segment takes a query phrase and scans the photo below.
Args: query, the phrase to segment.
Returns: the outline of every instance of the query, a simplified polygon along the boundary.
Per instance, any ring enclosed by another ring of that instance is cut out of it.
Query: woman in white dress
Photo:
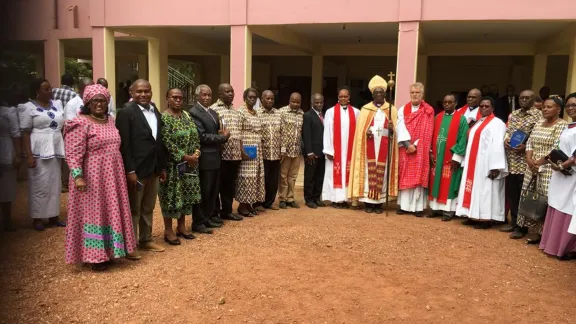
[[[50,226],[65,227],[64,223],[59,220],[60,208],[61,180],[61,163],[65,156],[62,129],[65,120],[62,104],[59,100],[52,101],[52,87],[46,79],[37,79],[30,84],[30,101],[18,106],[18,112],[24,150],[28,167],[29,207],[29,214],[33,221],[34,229],[40,231],[44,230],[44,220],[48,218]]]
[[[16,108],[7,101],[0,103],[0,197],[1,212],[3,217],[3,227],[5,231],[10,231],[14,230],[11,220],[11,206],[16,197],[17,183],[17,170],[21,163],[20,153],[21,141],[21,133],[19,127],[18,115]]]

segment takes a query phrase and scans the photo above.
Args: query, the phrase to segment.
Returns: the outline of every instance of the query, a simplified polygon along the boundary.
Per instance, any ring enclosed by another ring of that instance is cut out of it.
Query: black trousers
[[[201,203],[193,205],[192,215],[193,221],[193,226],[205,224],[208,219],[212,216],[218,196],[220,177],[220,169],[215,169],[213,170],[200,170],[199,174],[200,180],[201,195],[202,199]]]
[[[212,216],[225,216],[232,213],[232,207],[234,196],[235,196],[236,182],[238,175],[241,161],[232,161],[222,160],[221,164],[220,173],[219,195],[220,199],[215,199],[215,207]]]
[[[523,183],[524,175],[520,174],[509,174],[506,178],[506,197],[508,200],[511,215],[511,219],[510,226],[517,226],[517,222],[518,210],[520,199]]]
[[[263,202],[259,202],[253,205],[256,206],[262,206],[268,208],[274,204],[278,190],[279,179],[280,173],[280,160],[263,160],[264,167],[265,189],[265,198]]]
[[[318,200],[321,200],[321,196],[324,176],[325,168],[325,158],[317,158],[313,164],[309,164],[309,163],[305,161],[304,178],[304,197],[306,202],[314,202]]]

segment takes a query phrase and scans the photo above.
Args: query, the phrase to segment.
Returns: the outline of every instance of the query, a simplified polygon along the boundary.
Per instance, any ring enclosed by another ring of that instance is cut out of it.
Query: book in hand
[[[244,150],[250,159],[256,159],[257,157],[257,146],[255,145],[244,145]]]
[[[510,147],[515,148],[522,144],[524,144],[526,143],[528,138],[528,134],[521,130],[516,130],[512,135],[510,139]]]

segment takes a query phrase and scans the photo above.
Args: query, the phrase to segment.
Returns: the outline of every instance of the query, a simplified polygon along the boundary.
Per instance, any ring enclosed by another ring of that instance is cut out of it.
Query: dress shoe
[[[512,233],[510,234],[510,238],[513,239],[518,239],[522,238],[527,234],[527,230],[523,228],[519,227],[516,227]]]
[[[169,244],[172,245],[181,245],[181,240],[180,242],[179,238],[176,238],[172,240],[169,239],[167,235],[164,236],[164,241]]]
[[[58,217],[54,217],[49,219],[48,224],[49,226],[60,227],[66,227],[66,223],[62,221],[60,221]]]
[[[206,234],[212,234],[213,232],[213,230],[206,227],[207,226],[203,224],[201,225],[197,225],[199,226],[192,227],[192,231],[197,233]]]
[[[476,224],[476,221],[473,220],[469,218],[468,218],[462,222],[462,225],[471,226]]]
[[[342,202],[341,204],[341,208],[344,209],[349,209],[350,207],[347,202]]]
[[[223,224],[217,223],[215,223],[211,221],[207,221],[205,224],[206,227],[209,228],[219,228],[223,226]]]
[[[243,220],[243,218],[242,216],[231,213],[225,216],[221,216],[222,219],[235,221],[239,221]]]
[[[319,207],[324,207],[326,206],[321,200],[317,200],[313,202]]]
[[[365,207],[364,211],[367,213],[374,213],[374,208],[370,206],[371,207]]]
[[[524,242],[527,244],[534,245],[539,244],[541,240],[541,236],[540,235],[536,235],[533,237],[529,238]]]
[[[331,205],[333,208],[340,209],[342,208],[340,203],[336,203],[334,201]]]
[[[279,204],[279,208],[282,209],[286,209],[287,207],[287,203],[284,201],[280,201]]]
[[[511,225],[505,227],[500,229],[499,231],[501,232],[510,233],[514,232],[514,231],[516,227]]]
[[[313,202],[306,202],[306,206],[312,209],[316,209],[319,207]]]
[[[384,211],[385,210],[381,207],[375,207],[374,210],[375,213],[378,214],[382,214]]]
[[[414,215],[415,217],[419,217],[419,218],[424,216],[423,212],[419,211],[417,212],[415,212]]]
[[[491,222],[475,222],[477,223],[473,225],[474,230],[475,229],[488,229],[492,227],[492,226]]]
[[[210,222],[219,224],[223,224],[224,223],[221,217],[219,216],[213,216],[210,218]]]
[[[126,258],[126,259],[134,261],[140,260],[142,257],[139,252],[136,251],[138,250],[133,250],[135,251],[131,253],[127,253]]]
[[[445,222],[447,221],[451,221],[452,220],[452,216],[448,215],[449,214],[445,214],[443,215],[441,220]]]
[[[397,209],[396,214],[401,215],[402,215],[409,213],[401,209]]]
[[[188,233],[186,234],[179,231],[178,230],[176,234],[177,236],[178,237],[182,237],[187,240],[191,240],[196,238],[195,237],[192,233]]]
[[[285,204],[289,207],[294,208],[300,208],[300,206],[294,201],[290,202],[288,202]]]
[[[145,242],[140,244],[139,249],[143,251],[158,252],[164,252],[165,250],[165,248],[159,245],[152,242]]]
[[[258,206],[254,208],[256,211],[260,212],[264,212],[267,210],[262,206]]]

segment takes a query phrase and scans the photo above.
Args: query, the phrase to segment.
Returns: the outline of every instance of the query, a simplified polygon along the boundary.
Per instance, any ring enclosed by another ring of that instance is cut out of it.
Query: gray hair
[[[414,83],[410,85],[410,89],[415,88],[417,88],[421,90],[423,94],[425,91],[425,89],[423,83],[419,82],[415,82],[417,83]]]
[[[207,89],[211,91],[211,89],[208,85],[204,84],[200,84],[202,85],[198,85],[195,90],[195,96],[199,96],[201,91],[203,90],[201,89]]]

